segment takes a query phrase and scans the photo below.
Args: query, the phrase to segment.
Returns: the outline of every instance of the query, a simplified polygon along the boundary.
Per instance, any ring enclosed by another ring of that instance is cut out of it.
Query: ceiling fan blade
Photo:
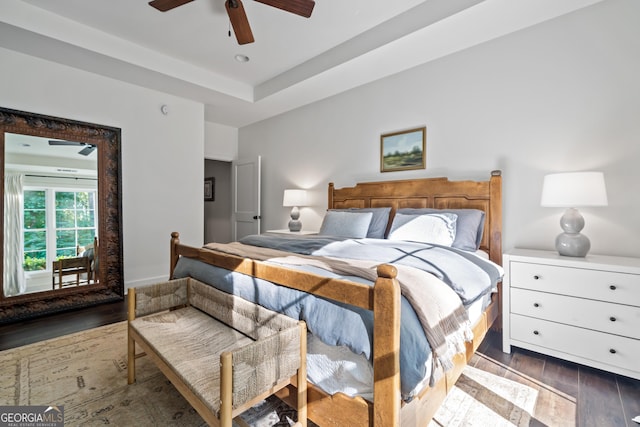
[[[77,153],[86,156],[87,156],[93,152],[97,147],[97,146],[93,144],[90,144]]]
[[[86,145],[85,143],[69,141],[61,140],[49,140],[49,145],[54,146],[81,146]]]
[[[302,16],[308,18],[311,16],[315,4],[315,0],[254,0],[256,1],[282,10]]]
[[[253,43],[254,39],[249,22],[247,17],[241,0],[225,0],[225,6],[237,40],[238,44],[242,45],[243,44]]]
[[[194,0],[154,0],[147,3],[151,6],[155,8],[160,11],[164,12],[193,1]]]

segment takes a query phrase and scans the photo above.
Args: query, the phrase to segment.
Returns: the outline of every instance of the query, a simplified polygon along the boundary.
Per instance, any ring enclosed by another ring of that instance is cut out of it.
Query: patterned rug
[[[431,427],[443,426],[450,427],[477,426],[508,427],[512,426],[525,427],[530,425],[531,420],[538,394],[537,390],[502,377],[478,369],[471,366],[467,366],[429,425]]]
[[[201,418],[163,375],[147,356],[136,361],[136,383],[127,386],[126,321],[115,324],[0,352],[0,405],[64,405],[65,426],[93,426],[108,424],[112,426],[207,426]],[[494,426],[527,425],[535,403],[535,390],[467,366],[461,378],[430,426]],[[290,426],[296,418],[296,412],[276,398],[270,398],[243,414],[243,419],[253,427]]]

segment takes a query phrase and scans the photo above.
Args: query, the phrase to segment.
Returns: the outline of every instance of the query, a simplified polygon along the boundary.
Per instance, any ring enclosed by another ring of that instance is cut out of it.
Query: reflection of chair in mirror
[[[59,289],[66,286],[97,283],[98,279],[98,260],[97,256],[98,242],[97,236],[91,244],[84,246],[77,246],[76,251],[76,257],[68,258],[63,258],[53,262],[52,286],[55,290],[57,285]],[[75,280],[65,280],[63,277],[75,275]]]
[[[80,256],[81,257],[63,258],[53,262],[53,269],[52,284],[54,290],[56,287],[56,278],[59,289],[74,284],[78,287],[83,282],[89,283],[89,278],[91,275],[91,263],[88,257]],[[64,280],[64,276],[75,275],[75,280]],[[81,274],[86,274],[87,279],[81,280]]]
[[[98,278],[99,269],[98,256],[98,238],[94,236],[94,240],[91,244],[84,246],[77,246],[76,254],[79,256],[86,257],[90,260],[90,272],[87,276],[87,283],[97,283],[99,279]]]

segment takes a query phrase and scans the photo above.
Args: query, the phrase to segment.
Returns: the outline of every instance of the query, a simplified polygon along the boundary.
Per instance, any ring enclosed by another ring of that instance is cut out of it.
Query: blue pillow
[[[485,218],[485,212],[477,209],[445,209],[423,208],[404,208],[398,210],[398,213],[407,214],[448,213],[452,213],[457,215],[456,230],[455,240],[451,246],[460,249],[470,251],[477,251],[482,240]]]
[[[326,235],[353,238],[366,238],[373,213],[369,212],[362,212],[328,211],[323,220],[319,233],[319,235]]]
[[[379,208],[356,208],[336,209],[332,209],[329,211],[342,212],[350,212],[354,213],[361,212],[372,212],[372,217],[366,237],[371,238],[377,238],[384,239],[391,211],[391,207],[381,207]]]

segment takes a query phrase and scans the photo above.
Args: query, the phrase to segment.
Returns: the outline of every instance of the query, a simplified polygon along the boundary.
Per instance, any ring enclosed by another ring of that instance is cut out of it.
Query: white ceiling
[[[9,133],[5,133],[5,169],[19,171],[23,173],[42,173],[48,175],[82,176],[95,177],[97,173],[97,152],[94,151],[87,155],[78,154],[83,146],[50,145],[50,139],[27,135]]]
[[[257,42],[239,47],[233,35],[228,37],[229,24],[222,0],[197,0],[164,13],[149,6],[146,0],[1,0],[0,5],[0,46],[204,103],[206,120],[235,127],[241,127],[321,99],[598,2],[603,0],[351,0],[347,1],[317,0],[312,16],[306,19],[251,0],[242,0]],[[248,55],[250,61],[242,64],[233,59],[236,54]]]

